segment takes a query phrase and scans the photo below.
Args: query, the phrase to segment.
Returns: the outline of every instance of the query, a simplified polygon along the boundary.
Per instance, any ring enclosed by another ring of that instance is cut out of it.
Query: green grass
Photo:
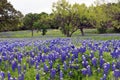
[[[60,37],[64,37],[62,38],[67,37],[65,35],[60,32],[60,30],[59,30],[53,29],[55,30],[48,30],[47,34],[44,36],[41,35],[41,32],[34,31],[34,36],[32,37],[31,35],[31,31],[27,30],[23,31],[14,31],[4,32],[0,32],[0,38],[53,38]],[[110,34],[112,35],[106,34],[98,34],[97,30],[95,29],[84,29],[85,35],[86,36],[81,36],[81,34],[80,30],[77,30],[72,36],[72,38],[87,39],[102,40],[118,39],[120,39],[120,34]]]

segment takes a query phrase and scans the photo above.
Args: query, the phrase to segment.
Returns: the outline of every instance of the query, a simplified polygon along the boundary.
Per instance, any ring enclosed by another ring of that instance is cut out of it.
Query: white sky
[[[57,2],[57,0],[8,0],[14,7],[16,9],[20,11],[24,14],[31,13],[29,12],[35,13],[39,13],[44,12],[51,13],[52,11],[52,4],[53,2]],[[92,2],[93,4],[95,0],[66,0],[68,1],[72,4],[77,3],[81,3],[79,4],[84,3],[88,6],[92,4]],[[109,1],[113,1],[111,0],[106,0]]]

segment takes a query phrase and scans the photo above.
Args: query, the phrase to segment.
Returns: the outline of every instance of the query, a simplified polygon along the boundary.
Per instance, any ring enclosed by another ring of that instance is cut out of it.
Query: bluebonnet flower
[[[119,59],[116,63],[116,68],[119,69],[120,69],[120,63]]]
[[[37,60],[35,63],[35,68],[37,69],[39,66],[39,62]]]
[[[21,80],[24,80],[24,73],[21,73]]]
[[[33,58],[35,57],[35,55],[33,51],[30,51],[30,57]]]
[[[63,63],[66,59],[66,55],[64,51],[63,51],[61,55],[61,59]]]
[[[36,75],[36,80],[40,80],[40,74],[38,72]]]
[[[22,59],[22,53],[18,53],[17,58],[19,63],[21,63]]]
[[[59,53],[58,52],[54,52],[53,61],[54,61],[59,58]]]
[[[116,68],[116,65],[113,61],[112,66],[112,70],[113,72]]]
[[[114,49],[111,53],[112,58],[119,58],[120,54],[120,50],[116,49]]]
[[[102,68],[104,63],[105,63],[105,61],[102,57],[101,55],[100,57],[100,68]]]
[[[71,75],[72,77],[72,71],[71,71],[68,73],[70,77]]]
[[[52,61],[49,61],[49,66],[50,64],[49,68],[52,69],[53,63]]]
[[[88,61],[82,61],[82,63],[83,67],[87,67],[88,65]]]
[[[0,65],[2,61],[2,56],[0,56]]]
[[[87,69],[85,68],[84,67],[81,71],[83,75],[87,75]]]
[[[99,52],[99,56],[103,56],[103,51],[100,47]]]
[[[72,52],[72,54],[76,57],[74,58],[78,58],[78,55],[79,51],[76,47]]]
[[[82,61],[86,61],[86,59],[85,55],[82,55]]]
[[[80,47],[79,50],[80,53],[82,54],[86,52],[86,47]]]
[[[47,72],[49,71],[47,70],[49,70],[47,65],[45,63],[44,65],[44,71]]]
[[[13,80],[12,76],[11,78],[10,76],[10,80]]]
[[[18,64],[18,74],[21,74],[21,66],[22,65]]]
[[[2,70],[0,73],[0,75],[2,80],[4,80],[5,76],[5,74]]]
[[[71,61],[73,62],[75,58],[75,57],[72,53]]]
[[[18,79],[18,80],[22,80],[21,75],[22,74],[19,74]]]
[[[3,56],[3,60],[6,61],[8,60],[8,57],[7,56]]]
[[[106,64],[105,62],[103,67],[104,71],[104,75],[105,73],[107,75],[110,68],[110,63],[108,61]]]
[[[94,67],[95,66],[96,68],[97,64],[97,60],[94,56],[92,59],[92,63]]]
[[[46,59],[46,55],[44,54],[42,54],[42,62],[44,63]]]
[[[8,70],[7,77],[8,75],[8,80],[10,80],[11,75],[9,71]]]
[[[63,80],[63,73],[64,72],[60,71],[60,80]]]
[[[107,77],[105,73],[102,78],[99,80],[107,80]]]
[[[67,71],[67,65],[65,61],[63,65],[65,71],[66,69]]]
[[[113,74],[115,78],[118,78],[116,79],[120,78],[120,70],[119,69],[115,69]]]
[[[3,57],[4,56],[7,56],[7,52],[5,51],[1,53]]]
[[[94,56],[94,54],[92,50],[90,53],[90,58],[91,60]]]
[[[13,60],[12,63],[12,71],[15,71],[16,67],[17,69],[17,64],[16,60]]]
[[[73,45],[70,46],[74,49],[76,47]]]
[[[55,69],[51,69],[50,71],[50,75],[53,80],[56,74],[56,70]]]
[[[66,59],[66,54],[63,52],[61,55],[61,59],[63,63]]]
[[[34,60],[33,58],[30,58],[29,64],[31,65],[29,66],[33,66],[35,61]]]
[[[87,72],[88,76],[91,76],[92,75],[92,71],[90,65],[88,65],[87,68]]]
[[[50,62],[51,60],[52,62],[53,56],[52,54],[48,54],[48,58]]]

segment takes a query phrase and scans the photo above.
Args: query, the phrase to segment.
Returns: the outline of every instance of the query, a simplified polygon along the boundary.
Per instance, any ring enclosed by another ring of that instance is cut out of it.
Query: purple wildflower
[[[67,71],[67,65],[65,61],[63,65],[65,71],[66,69]]]
[[[16,71],[15,70],[17,67],[17,63],[14,59],[12,62],[12,71]]]
[[[94,56],[92,59],[92,63],[94,67],[95,66],[96,68],[97,64],[97,60]]]
[[[10,80],[11,75],[9,71],[8,70],[7,77],[8,75],[8,80]]]
[[[88,76],[91,76],[92,75],[92,71],[90,65],[88,65],[87,68],[87,72]]]
[[[113,73],[114,77],[118,79],[119,77],[120,79],[120,70],[117,69],[113,71],[115,72]]]
[[[47,65],[45,63],[44,65],[44,71],[47,72],[49,71],[47,70],[49,70]]]
[[[100,68],[102,68],[105,61],[104,60],[101,55],[100,58]]]
[[[55,69],[51,69],[50,74],[50,75],[53,80],[56,74],[56,70]]]
[[[18,74],[21,74],[21,66],[22,65],[18,64]]]
[[[64,72],[60,71],[60,80],[63,80],[63,73]]]
[[[40,74],[38,72],[36,75],[36,80],[40,80]]]
[[[83,75],[87,75],[87,70],[88,69],[84,68],[81,70]]]

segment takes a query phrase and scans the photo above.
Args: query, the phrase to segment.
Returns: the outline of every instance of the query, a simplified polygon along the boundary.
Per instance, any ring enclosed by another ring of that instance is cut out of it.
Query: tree
[[[29,28],[32,32],[32,36],[33,36],[33,32],[35,28],[33,24],[38,20],[39,20],[39,14],[33,13],[35,14],[30,13],[28,14],[26,14],[23,20],[24,27],[25,26],[26,26],[28,30]]]
[[[110,19],[106,13],[105,10],[106,10],[105,6],[106,8],[106,4],[104,2],[100,2],[98,1],[94,7],[93,10],[92,14],[93,12],[94,16],[94,19],[96,23],[95,25],[99,33],[106,33],[107,29],[107,26]]]
[[[81,4],[81,5],[76,3],[72,5],[70,4],[65,0],[59,0],[58,2],[53,4],[53,13],[55,16],[55,21],[57,21],[61,31],[63,31],[61,32],[67,36],[67,37],[71,37],[73,33],[79,29],[80,29],[82,36],[84,36],[84,34],[83,29],[88,27],[92,27],[93,25],[94,24],[90,21],[92,20],[90,15],[90,18],[89,15],[88,9],[85,4]]]
[[[120,27],[120,22],[119,24],[120,20],[119,21],[120,17],[120,4],[119,0],[118,1],[112,0],[115,2],[111,3],[105,3],[105,1],[103,1],[97,0],[96,3],[96,4],[93,9],[93,12],[92,12],[94,15],[94,19],[96,22],[96,27],[99,33],[106,33],[108,28],[115,28],[113,29],[118,30],[119,33]]]
[[[78,30],[79,28],[83,37],[84,35],[83,29],[85,28],[88,28],[93,26],[92,18],[92,14],[91,16],[88,10],[88,9],[85,4],[80,4],[82,5],[75,3],[72,7],[72,11],[74,15],[74,19],[73,17],[75,26],[77,26]]]
[[[6,0],[0,0],[0,31],[5,31],[12,30],[18,27],[19,27],[21,18],[23,17],[22,13],[19,11],[15,10],[13,6]]]
[[[53,4],[53,12],[55,19],[54,17],[55,21],[57,21],[59,27],[63,34],[67,36],[67,37],[71,37],[73,33],[77,30],[77,27],[73,24],[74,20],[73,17],[74,19],[74,14],[72,12],[72,8],[70,4],[65,0],[59,0],[58,2]]]
[[[50,26],[50,17],[47,13],[43,12],[39,14],[40,16],[39,20],[33,24],[37,30],[41,31],[43,36],[46,34],[47,30]]]
[[[110,22],[111,22],[113,27],[115,31],[116,32],[120,32],[120,2],[119,1],[116,3],[110,3],[106,4],[106,8],[105,11],[109,18],[110,18]]]

